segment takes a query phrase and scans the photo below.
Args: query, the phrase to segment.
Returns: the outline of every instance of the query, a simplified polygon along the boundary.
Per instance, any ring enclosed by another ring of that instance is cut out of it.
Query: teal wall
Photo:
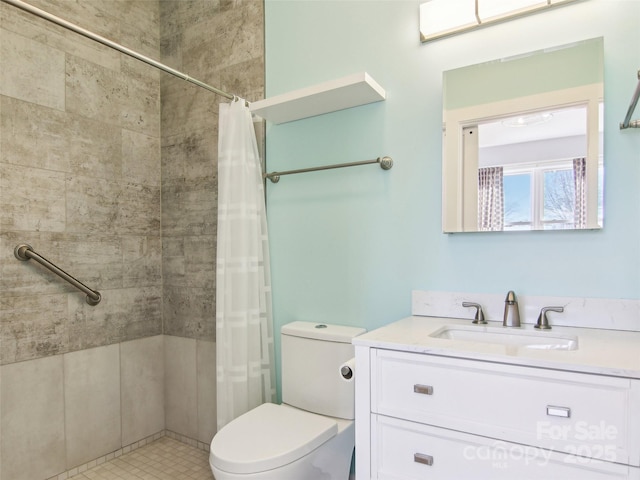
[[[277,184],[268,183],[267,196],[272,259],[275,327],[295,320],[318,321],[376,328],[410,314],[412,289],[425,290],[504,293],[513,288],[518,294],[640,299],[640,130],[618,130],[637,82],[636,73],[640,66],[640,1],[589,0],[427,44],[419,44],[417,0],[371,1],[265,0],[267,97],[366,70],[387,92],[386,101],[280,125],[267,125],[267,170],[272,171],[391,156],[396,163],[390,172],[371,166],[286,176]],[[446,70],[599,36],[604,37],[605,125],[605,226],[598,231],[442,234],[441,229],[441,173],[442,73]]]

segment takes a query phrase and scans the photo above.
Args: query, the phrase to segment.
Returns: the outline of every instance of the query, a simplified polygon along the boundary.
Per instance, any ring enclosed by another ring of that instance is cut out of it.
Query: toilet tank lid
[[[353,338],[366,332],[365,328],[336,325],[324,323],[305,322],[301,321],[296,321],[282,326],[281,331],[282,335],[287,335],[313,339],[343,343],[351,343]]]

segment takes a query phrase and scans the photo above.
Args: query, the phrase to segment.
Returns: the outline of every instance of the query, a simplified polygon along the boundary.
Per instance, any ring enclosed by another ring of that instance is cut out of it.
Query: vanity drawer
[[[613,463],[602,462],[544,450],[540,448],[511,443],[373,414],[371,420],[372,439],[371,478],[383,480],[411,480],[415,479],[446,480],[454,479],[521,480],[556,480],[576,479],[585,480],[640,479],[640,468]]]
[[[638,382],[621,378],[525,367],[486,362],[382,350],[372,350],[371,408],[373,412],[389,416],[549,449],[554,451],[640,466],[639,426],[637,415],[640,405]]]

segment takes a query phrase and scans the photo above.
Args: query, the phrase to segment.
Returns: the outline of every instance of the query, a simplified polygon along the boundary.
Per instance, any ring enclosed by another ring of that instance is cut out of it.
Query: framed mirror
[[[444,72],[443,77],[443,227],[444,233],[492,231],[591,229],[602,228],[603,222],[603,38],[597,38]]]

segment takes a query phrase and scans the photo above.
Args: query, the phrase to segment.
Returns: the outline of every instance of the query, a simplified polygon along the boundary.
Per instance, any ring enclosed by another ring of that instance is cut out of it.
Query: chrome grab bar
[[[91,289],[43,257],[36,253],[30,245],[26,244],[18,244],[13,251],[16,258],[22,261],[26,261],[32,258],[42,265],[68,282],[86,294],[86,300],[89,305],[96,306],[101,300],[101,294],[97,291]]]

